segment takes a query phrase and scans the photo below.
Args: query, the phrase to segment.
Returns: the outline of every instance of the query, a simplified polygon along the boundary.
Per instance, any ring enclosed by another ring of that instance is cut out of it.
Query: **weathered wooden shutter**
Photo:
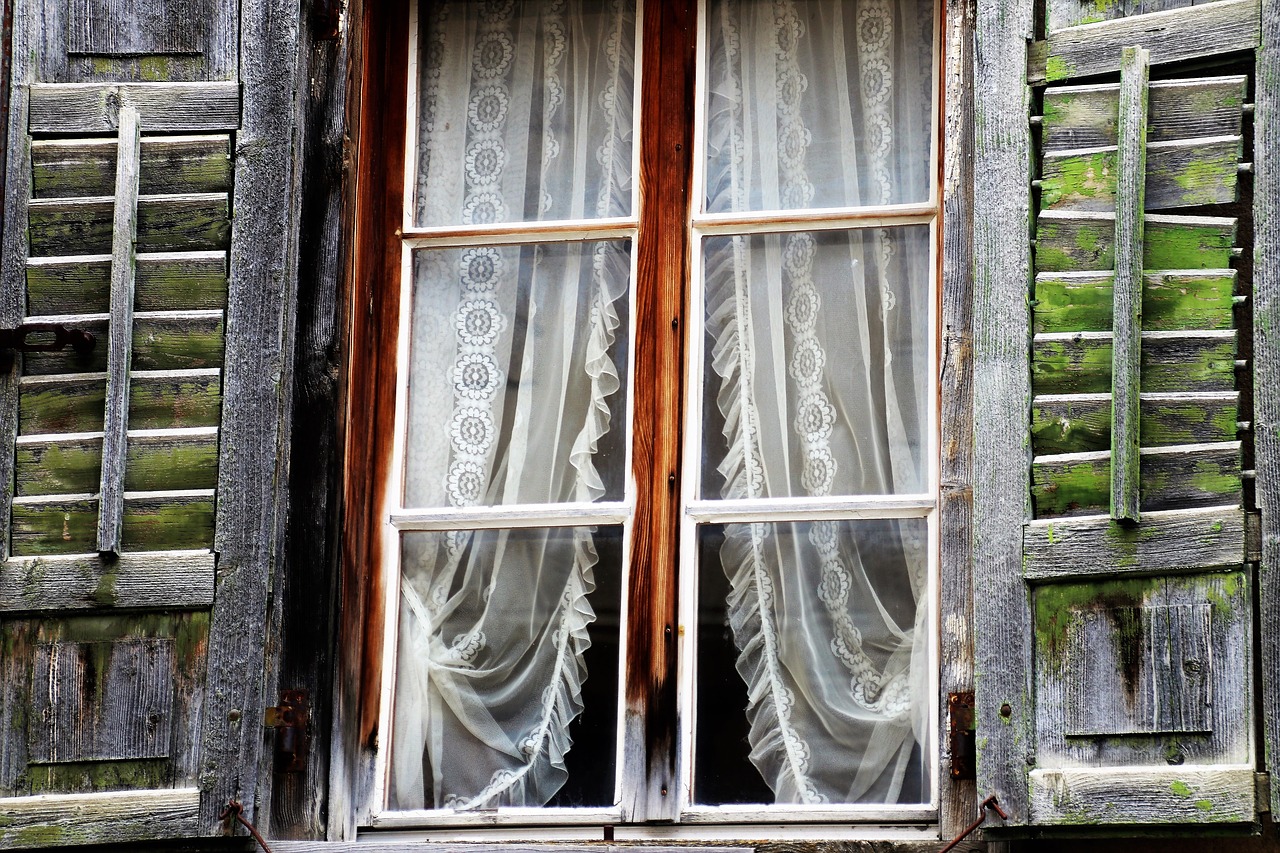
[[[1268,68],[1277,26],[1276,3],[1235,0],[1198,5],[1110,2],[994,0],[980,4],[977,46],[976,345],[975,559],[979,792],[997,795],[1013,825],[1252,824],[1269,805],[1258,798],[1257,720],[1273,730],[1272,678],[1255,678],[1255,598],[1273,612],[1278,590],[1272,545],[1258,552],[1256,528],[1273,538],[1271,432],[1279,387],[1261,379],[1274,374],[1276,249],[1267,220],[1277,200],[1272,161],[1280,152],[1263,146],[1280,84]]]
[[[29,352],[0,365],[0,600],[0,848],[204,836],[227,829],[219,815],[232,797],[252,808],[263,710],[262,679],[269,569],[279,536],[278,489],[289,253],[291,78],[297,4],[248,1],[16,0],[0,302],[0,325],[53,324],[95,335],[93,351]],[[263,74],[266,63],[281,63],[280,74]]]

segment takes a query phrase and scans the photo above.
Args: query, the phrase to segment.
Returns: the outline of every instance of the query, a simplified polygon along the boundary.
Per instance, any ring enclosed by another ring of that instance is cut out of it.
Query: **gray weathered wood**
[[[118,143],[111,268],[110,310],[103,437],[102,441],[97,550],[103,554],[119,555],[123,513],[128,404],[132,353],[140,155],[140,125],[137,111],[127,105],[121,110]]]
[[[1254,231],[1253,262],[1254,285],[1253,339],[1256,505],[1262,510],[1259,630],[1266,639],[1280,636],[1280,4],[1275,0],[1262,0],[1262,47],[1257,51],[1254,127]],[[1274,780],[1280,769],[1280,678],[1263,678],[1263,738],[1266,766]],[[1280,642],[1261,643],[1262,672],[1280,672]],[[1280,814],[1280,784],[1271,784],[1271,814]]]
[[[196,834],[199,792],[195,787],[171,790],[8,798],[0,799],[0,812],[6,819],[0,823],[0,845],[15,847],[49,848],[92,843],[123,843],[148,841],[160,838],[190,837]]]
[[[132,369],[137,370],[181,370],[207,368],[222,364],[224,328],[223,311],[135,311],[135,320]],[[51,314],[50,321],[68,323],[97,335],[97,347],[87,358],[70,351],[32,353],[23,361],[27,376],[100,371],[106,371],[106,349],[109,345],[107,317],[100,315],[73,315],[68,317]]]
[[[212,488],[216,485],[218,427],[201,427],[182,429],[132,430],[128,432],[124,460],[123,489],[129,491],[167,491]],[[19,436],[16,447],[15,491],[20,496],[87,493],[100,486],[104,442],[102,432]]]
[[[225,308],[227,262],[226,251],[211,250],[198,252],[176,252],[138,253],[136,259],[135,306],[136,311],[219,310]],[[32,315],[52,314],[105,313],[109,311],[110,279],[110,255],[89,255],[85,256],[37,258],[29,259],[26,273],[28,313]]]
[[[1111,465],[1110,512],[1113,519],[1137,523],[1140,519],[1139,494],[1140,465],[1139,454],[1139,405],[1141,356],[1144,208],[1146,171],[1148,52],[1139,46],[1123,49],[1119,103],[1119,126],[1115,208],[1115,260],[1113,286]]]
[[[121,546],[130,551],[164,551],[210,548],[213,536],[214,490],[193,490],[179,491],[126,493]],[[91,553],[95,550],[98,510],[96,496],[89,494],[24,497],[12,499],[11,542],[12,553],[21,556],[62,555]]]
[[[399,841],[362,841],[357,842],[315,841],[271,841],[272,848],[283,853],[422,853],[422,842],[409,840]],[[624,853],[638,849],[638,844],[619,841],[618,843],[520,842],[519,849],[525,853]],[[431,853],[508,853],[512,848],[511,844],[482,842],[435,842],[430,846]],[[752,844],[697,844],[697,853],[750,853],[759,848]],[[683,853],[691,848],[685,845],[667,845],[644,841],[643,846],[644,853]],[[904,853],[924,853],[910,846],[903,846]],[[936,842],[929,845],[929,849],[936,848]]]
[[[1146,153],[1144,209],[1149,211],[1232,202],[1237,199],[1239,165],[1243,140],[1238,135],[1149,143]],[[1042,161],[1041,198],[1042,209],[1068,208],[1079,211],[1110,211],[1116,203],[1115,189],[1119,172],[1115,150],[1109,148],[1099,149],[1069,149],[1046,155]]]
[[[120,109],[129,105],[138,111],[142,126],[149,132],[188,132],[234,130],[239,127],[240,107],[240,87],[236,82],[215,83],[49,84],[37,84],[30,87],[31,103],[28,124],[30,133],[95,134],[113,132],[118,129]]]
[[[1241,135],[1243,109],[1248,79],[1244,74],[1185,80],[1153,81],[1149,88],[1148,140],[1153,143],[1196,138],[1231,137]],[[1082,86],[1056,86],[1047,88],[1043,94],[1042,143],[1044,154],[1072,149],[1087,149],[1114,146],[1117,140],[1118,83]]]
[[[226,249],[230,232],[228,198],[225,193],[199,193],[193,194],[140,196],[138,202],[138,222],[137,247],[139,251],[158,252],[181,252]],[[40,199],[31,201],[28,207],[30,254],[37,257],[96,254],[112,252],[114,198],[93,197],[72,199]]]
[[[173,429],[216,426],[219,421],[221,402],[220,369],[202,368],[193,370],[137,371],[131,374],[129,424],[136,429]],[[86,373],[23,377],[20,382],[19,411],[19,432],[25,435],[55,433],[97,432],[102,429],[106,373]]]
[[[241,3],[241,45],[245,91],[241,131],[237,136],[237,169],[234,193],[235,227],[231,242],[223,417],[215,543],[219,555],[218,588],[210,627],[209,668],[220,675],[219,688],[208,693],[200,737],[202,765],[210,783],[201,791],[200,833],[221,832],[220,813],[231,798],[254,804],[260,750],[263,697],[263,649],[272,566],[283,542],[288,422],[292,343],[291,318],[296,282],[296,225],[301,204],[294,169],[298,97],[294,87],[298,65],[299,5],[289,0],[247,0]]]
[[[1031,674],[1031,616],[1028,591],[1021,579],[1022,527],[1029,516],[1029,320],[1027,304],[1032,272],[1029,246],[1023,238],[1030,231],[1030,144],[1025,44],[1033,29],[1032,4],[1026,0],[978,0],[975,48],[975,174],[982,177],[974,202],[974,373],[973,584],[984,592],[974,600],[976,718],[989,722],[979,740],[977,792],[996,795],[1015,826],[1028,820],[1026,763],[1033,734]]]
[[[145,136],[141,145],[140,192],[144,194],[178,194],[228,191],[231,186],[230,138],[226,135],[204,135],[200,136]],[[116,147],[112,139],[43,139],[32,142],[32,195],[37,198],[58,197],[79,197],[111,194],[115,185]]]
[[[202,52],[203,33],[209,12],[207,5],[196,0],[150,0],[146,3],[138,3],[134,0],[69,0],[67,11],[67,52],[71,54],[114,56],[197,54]]]
[[[112,642],[42,644],[36,649],[33,677],[29,749],[32,762],[55,763],[168,757],[170,748],[174,691],[174,641],[170,639],[125,639]]]
[[[1186,766],[1173,768],[1101,768],[1034,770],[1030,773],[1031,812],[1034,822],[1046,825],[1185,824],[1251,823],[1256,820],[1253,767],[1247,766],[1219,767]]]
[[[1145,513],[1140,527],[1123,526],[1097,517],[1032,521],[1024,531],[1024,577],[1032,581],[1109,578],[1128,573],[1159,574],[1199,570],[1243,562],[1245,555],[1244,514],[1238,505],[1203,509],[1179,510]]]
[[[1070,27],[1167,10],[1200,5],[1204,0],[1045,0],[1048,30],[1055,31]]]
[[[1241,501],[1240,442],[1217,443],[1140,449],[1143,478],[1140,484],[1140,507],[1142,511],[1191,507],[1211,507]],[[1106,511],[1109,504],[1110,454],[1104,451],[1036,457],[1032,465],[1032,495],[1037,518],[1096,514]]]
[[[10,614],[37,612],[88,611],[138,609],[201,609],[212,605],[214,588],[214,557],[208,550],[123,554],[118,560],[106,562],[96,555],[61,557],[13,558],[0,565],[0,613]]]
[[[1029,51],[1028,78],[1031,82],[1054,81],[1116,71],[1119,67],[1121,48],[1135,44],[1151,51],[1151,65],[1172,63],[1239,50],[1250,50],[1258,46],[1260,30],[1259,0],[1222,0],[1213,3],[1080,26],[1050,33],[1046,41],[1034,43]]]

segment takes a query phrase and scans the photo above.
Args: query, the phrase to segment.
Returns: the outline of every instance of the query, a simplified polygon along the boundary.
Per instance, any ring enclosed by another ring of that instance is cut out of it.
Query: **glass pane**
[[[440,2],[425,4],[421,12],[418,171],[415,220],[420,227],[626,216],[631,211],[635,17],[634,1],[565,0],[555,3],[490,0],[486,2]]]
[[[925,750],[930,703],[928,649],[933,642],[927,621],[928,521],[913,519],[708,525],[699,530],[699,597],[694,799],[698,804],[760,803],[823,804],[928,802],[930,788]]]
[[[927,483],[929,356],[935,338],[929,322],[933,272],[930,263],[931,238],[929,226],[708,238],[704,243],[706,319],[702,498],[734,499],[922,493]]]
[[[422,250],[415,253],[405,501],[409,508],[534,504],[622,499],[625,478],[629,241]]]
[[[706,133],[706,212],[715,213],[909,203],[928,200],[934,176],[930,161],[932,131],[935,15],[932,0],[727,0],[711,0],[708,19]]]
[[[403,536],[400,622],[388,808],[395,810],[446,808],[467,810],[514,806],[608,806],[614,802],[621,583],[622,527],[412,532]]]

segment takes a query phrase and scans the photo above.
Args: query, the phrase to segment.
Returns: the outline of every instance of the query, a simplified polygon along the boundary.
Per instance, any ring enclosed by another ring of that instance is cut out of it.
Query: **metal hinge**
[[[307,692],[302,690],[286,690],[281,692],[279,705],[265,708],[264,727],[276,730],[275,747],[275,772],[305,772],[310,746],[309,717],[309,698]]]
[[[972,691],[948,694],[948,745],[950,756],[950,778],[959,781],[976,779],[976,734],[974,724],[974,713],[975,697]]]
[[[13,329],[0,329],[0,371],[7,371],[12,365],[14,352],[59,352],[69,346],[81,357],[86,357],[95,349],[96,339],[92,333],[81,329],[69,329],[62,324],[37,322],[33,323],[24,323]]]

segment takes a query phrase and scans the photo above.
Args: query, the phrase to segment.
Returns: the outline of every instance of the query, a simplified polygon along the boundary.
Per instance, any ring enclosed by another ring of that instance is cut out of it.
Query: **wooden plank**
[[[45,848],[94,843],[138,842],[195,836],[198,831],[199,790],[195,788],[184,789],[4,798],[0,800],[0,813],[6,817],[0,824],[0,845],[14,847]]]
[[[223,309],[226,303],[227,257],[224,251],[139,253],[136,257],[135,311],[157,311]],[[90,256],[34,258],[29,260],[26,272],[28,313],[33,315],[91,313],[107,312],[109,304],[110,258],[107,254]]]
[[[1113,285],[1111,464],[1110,512],[1112,519],[1136,523],[1140,520],[1139,495],[1140,464],[1139,455],[1139,406],[1141,353],[1144,210],[1146,166],[1148,52],[1140,47],[1127,47],[1123,49],[1119,103],[1119,135],[1115,203],[1115,267]]]
[[[176,55],[201,53],[208,6],[192,0],[151,0],[143,4],[128,0],[68,0],[66,49],[69,54],[83,54],[101,56],[129,56],[151,54]]]
[[[161,491],[214,488],[217,477],[218,427],[174,430],[129,430],[123,469],[123,491]],[[17,439],[15,487],[18,496],[76,494],[94,491],[100,484],[103,435],[99,433],[21,436]]]
[[[1121,48],[1134,45],[1145,47],[1151,54],[1150,65],[1160,65],[1235,51],[1251,50],[1260,44],[1260,0],[1221,0],[1212,3],[1079,26],[1051,33],[1045,41],[1034,43],[1028,51],[1028,81],[1035,83],[1102,74],[1118,70]]]
[[[1140,445],[1146,447],[1217,442],[1234,440],[1238,433],[1238,392],[1215,392],[1214,393],[1142,394],[1140,400]],[[1041,455],[1109,450],[1110,444],[1111,420],[1110,395],[1103,393],[1088,394],[1038,395],[1033,399],[1031,428],[1034,453]]]
[[[150,136],[142,138],[140,180],[140,192],[144,194],[177,194],[227,192],[231,189],[232,173],[229,135],[206,136]],[[32,190],[34,198],[75,197],[106,195],[113,193],[116,168],[116,145],[109,140],[91,138],[87,139],[40,139],[32,142]]]
[[[988,722],[978,743],[977,792],[997,796],[1012,825],[1024,825],[1028,818],[1026,759],[1034,737],[1034,700],[1031,683],[1031,615],[1028,591],[1021,577],[1021,528],[1030,515],[1029,488],[1030,317],[1027,303],[1032,281],[1029,234],[1031,155],[1025,46],[1034,30],[1033,4],[1027,0],[978,0],[975,38],[974,169],[981,183],[974,200],[974,425],[981,440],[975,442],[973,489],[973,586],[983,591],[974,601],[976,719]]]
[[[224,326],[222,311],[156,312],[138,312],[135,316],[132,369],[137,370],[184,370],[214,367],[223,363]],[[99,315],[63,318],[54,316],[58,321],[70,323],[73,327],[86,329],[97,336],[97,347],[87,356],[80,356],[71,351],[31,353],[24,359],[26,376],[106,371],[106,349],[109,345],[106,317]]]
[[[1172,768],[1135,767],[1126,768],[1037,769],[1030,772],[1031,814],[1034,821],[1043,825],[1118,824],[1194,824],[1253,823],[1256,819],[1253,766],[1184,766]]]
[[[1045,7],[1049,32],[1069,27],[1160,11],[1197,5],[1196,0],[1046,0]]]
[[[1139,526],[1119,524],[1101,516],[1070,519],[1035,520],[1026,526],[1023,537],[1024,560],[1023,575],[1029,581],[1054,581],[1114,576],[1127,573],[1158,574],[1193,571],[1242,563],[1245,556],[1244,514],[1238,505],[1146,512]]]
[[[1258,628],[1262,638],[1280,637],[1280,524],[1280,417],[1280,8],[1278,0],[1262,0],[1262,46],[1257,50],[1253,153],[1254,168],[1253,207],[1254,230],[1253,257],[1253,348],[1254,390],[1255,504],[1262,509]],[[1275,781],[1280,768],[1280,679],[1262,678],[1262,735],[1266,769]],[[1261,642],[1261,672],[1280,672],[1280,643]],[[1280,783],[1270,785],[1271,814],[1280,814]]]
[[[1142,511],[1220,506],[1241,500],[1240,442],[1217,443],[1141,449],[1142,480],[1140,486],[1140,507]],[[1099,452],[1035,457],[1031,467],[1031,492],[1037,518],[1090,515],[1106,512],[1109,506],[1110,462],[1109,453]]]
[[[1148,144],[1147,148],[1146,179],[1144,209],[1149,211],[1235,202],[1238,195],[1238,170],[1243,144],[1240,135]],[[1073,149],[1045,155],[1042,161],[1041,209],[1069,209],[1079,211],[1108,211],[1114,208],[1117,177],[1117,151],[1113,148],[1079,150]]]
[[[1227,392],[1235,389],[1236,339],[1235,331],[1198,332],[1145,332],[1142,336],[1141,361],[1141,387],[1152,393],[1209,392]],[[1036,394],[1106,393],[1111,390],[1112,341],[1110,332],[1037,334],[1034,338],[1032,372]]]
[[[32,134],[100,134],[117,131],[120,108],[130,105],[138,111],[143,129],[148,132],[191,132],[236,130],[240,123],[240,87],[238,82],[202,82],[198,83],[62,84],[34,84],[30,86],[30,110],[27,127]]]
[[[1149,94],[1148,139],[1151,144],[1197,138],[1240,136],[1248,79],[1244,74],[1200,79],[1155,81],[1150,84]],[[1071,149],[1091,149],[1116,145],[1119,84],[1112,83],[1083,86],[1050,86],[1043,92],[1042,147],[1046,155]]]
[[[91,611],[133,609],[202,609],[211,606],[214,597],[215,559],[212,553],[205,551],[150,552],[144,555],[125,554],[108,563],[96,555],[57,557],[14,558],[0,565],[0,612],[8,615],[35,612]]]
[[[122,548],[128,551],[163,551],[209,548],[213,540],[214,493],[211,489],[181,492],[126,493],[121,540]],[[11,551],[18,556],[32,556],[93,553],[96,547],[97,501],[93,495],[13,498]]]
[[[141,252],[182,252],[227,249],[230,230],[228,198],[224,192],[203,194],[140,196],[138,203],[137,249]],[[111,251],[114,199],[109,197],[71,199],[39,199],[29,202],[30,253],[37,257],[106,253]]]
[[[246,81],[242,131],[237,136],[237,170],[234,190],[235,232],[231,246],[221,455],[219,465],[216,548],[220,556],[218,595],[211,615],[209,669],[219,674],[218,688],[208,693],[201,725],[202,761],[201,834],[222,833],[219,816],[230,798],[255,804],[261,737],[261,709],[268,703],[263,693],[264,652],[271,572],[283,550],[289,437],[285,418],[292,375],[292,341],[297,268],[297,222],[302,204],[294,159],[298,136],[299,5],[288,0],[244,0],[240,3],[242,78]]]
[[[221,408],[220,371],[216,367],[193,370],[134,372],[131,377],[131,391],[129,401],[129,423],[132,428],[142,430],[172,429],[217,426]],[[106,373],[24,376],[20,382],[19,411],[19,431],[22,435],[97,432],[102,430]]]
[[[140,156],[140,126],[137,111],[126,105],[120,113],[111,264],[110,315],[108,326],[104,427],[101,445],[101,467],[97,548],[101,554],[119,554],[123,509],[125,451],[134,322],[135,251],[137,242]]]
[[[1145,271],[1142,280],[1142,307],[1143,329],[1153,331],[1223,330],[1233,328],[1236,280],[1236,270],[1183,270]],[[1075,272],[1042,273],[1036,277],[1032,332],[1042,333],[1110,330],[1112,322],[1112,275],[1107,272]]]
[[[105,642],[82,643],[68,642],[41,644],[36,647],[33,673],[31,717],[29,723],[29,757],[33,763],[58,763],[169,757],[173,722],[174,640],[170,638],[131,638]]]
[[[1229,218],[1151,214],[1145,217],[1143,268],[1152,270],[1222,269],[1229,267],[1236,234],[1236,220]],[[1037,222],[1036,249],[1036,272],[1051,272],[1077,270],[1110,270],[1114,267],[1113,216],[1108,213],[1075,212],[1051,210],[1040,213]]]

